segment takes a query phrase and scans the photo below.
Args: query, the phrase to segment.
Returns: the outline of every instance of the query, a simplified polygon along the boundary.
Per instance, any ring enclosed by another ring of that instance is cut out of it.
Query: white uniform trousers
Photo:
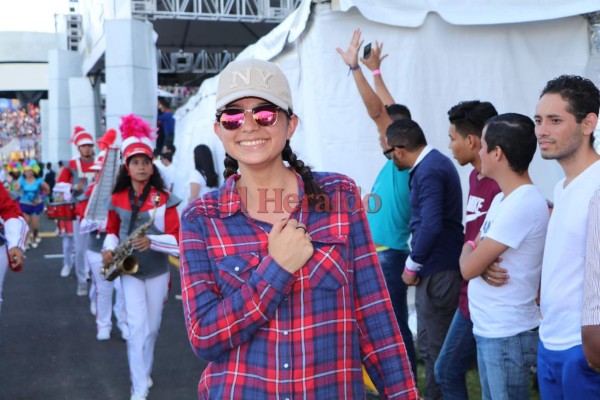
[[[7,249],[7,245],[2,245],[0,248],[0,312],[3,300],[2,294],[3,292],[3,283],[7,272],[9,268],[9,263]]]
[[[64,261],[63,265],[67,265],[72,268],[74,264],[74,249],[75,251],[74,243],[74,239],[72,235],[67,235],[65,234],[62,238],[62,244]]]
[[[88,240],[89,233],[80,233],[80,222],[76,219],[73,223],[73,236],[75,244],[75,268],[78,284],[82,284],[86,283],[89,276],[89,270],[88,265],[85,259],[85,255],[87,250]]]
[[[132,393],[141,396],[147,396],[148,390],[148,380],[152,370],[155,344],[157,339],[162,318],[162,311],[167,298],[171,273],[167,272],[159,276],[143,280],[129,275],[122,275],[121,279],[124,291],[128,325],[130,334],[127,341],[128,349],[128,359],[132,384]]]
[[[100,271],[103,264],[101,253],[87,250],[86,255],[87,262],[92,272],[92,278],[96,288],[93,292],[93,296],[90,300],[96,303],[96,323],[98,331],[106,331],[110,332],[112,328],[112,312],[114,311],[118,326],[121,331],[123,338],[127,338],[129,333],[127,323],[124,295],[120,278],[110,281],[105,280]],[[115,303],[113,308],[113,290],[116,290]]]

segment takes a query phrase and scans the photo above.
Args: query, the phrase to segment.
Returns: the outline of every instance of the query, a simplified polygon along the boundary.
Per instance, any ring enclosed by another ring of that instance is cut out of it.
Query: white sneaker
[[[133,395],[132,393],[130,400],[146,400],[147,398],[146,396],[142,396],[134,393]]]
[[[97,307],[95,301],[91,301],[90,304],[90,311],[93,316],[96,316],[97,314]]]
[[[62,277],[67,277],[70,275],[72,268],[72,266],[71,265],[67,265],[65,264],[61,270],[60,275]]]
[[[38,247],[38,243],[36,242],[32,242],[30,245],[31,248],[36,249]]]
[[[76,291],[77,296],[86,296],[88,293],[87,283],[79,283],[77,289],[77,293]]]
[[[35,242],[35,243],[39,244],[42,240],[41,237],[36,237]]]
[[[130,335],[128,326],[125,324],[120,324],[118,325],[120,332],[121,330],[121,336],[122,340],[127,341]]]
[[[176,300],[182,300],[182,295],[180,294],[176,294],[175,297]]]
[[[98,341],[105,341],[110,339],[110,330],[106,329],[101,329],[103,330],[99,330],[96,337]]]

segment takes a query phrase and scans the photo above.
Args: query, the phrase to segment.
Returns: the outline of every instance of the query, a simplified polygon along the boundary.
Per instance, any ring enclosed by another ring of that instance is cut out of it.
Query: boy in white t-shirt
[[[471,280],[468,289],[468,295],[474,334],[477,345],[478,363],[483,399],[529,399],[530,370],[536,363],[540,318],[539,309],[536,303],[540,281],[544,245],[549,216],[547,202],[538,188],[533,185],[527,170],[537,148],[533,120],[521,114],[509,113],[491,118],[484,128],[480,153],[482,174],[495,180],[502,191],[492,202],[477,242],[469,241],[464,245],[460,260],[461,273],[465,279]],[[502,260],[499,265],[507,270],[510,277],[507,284],[498,287],[487,284],[480,274],[500,256]]]

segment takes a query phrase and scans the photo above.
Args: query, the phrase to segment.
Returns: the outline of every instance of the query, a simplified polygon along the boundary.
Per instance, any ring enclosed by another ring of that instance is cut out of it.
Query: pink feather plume
[[[133,136],[140,138],[140,139],[145,137],[151,140],[155,140],[156,136],[152,134],[157,130],[150,127],[150,126],[146,121],[139,117],[133,114],[121,117],[122,122],[119,128],[121,132],[122,140],[126,139]]]

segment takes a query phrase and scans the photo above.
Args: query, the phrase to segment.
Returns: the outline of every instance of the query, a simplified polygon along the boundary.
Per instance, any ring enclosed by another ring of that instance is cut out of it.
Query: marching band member
[[[71,273],[74,264],[75,248],[73,233],[73,226],[74,220],[68,219],[56,219],[58,234],[62,238],[63,261],[63,266],[60,273],[60,277],[68,277]],[[69,202],[72,200],[71,185],[64,182],[60,182],[55,185],[52,192],[53,200],[58,203]]]
[[[102,257],[105,265],[119,262],[120,247],[125,241],[129,242],[134,250],[132,256],[137,259],[138,269],[134,274],[121,276],[124,293],[129,336],[127,340],[129,369],[132,382],[131,400],[145,399],[152,384],[151,375],[155,345],[158,335],[161,322],[163,305],[167,299],[170,282],[168,255],[178,256],[179,219],[176,207],[180,200],[166,191],[159,172],[152,164],[153,148],[151,138],[152,130],[147,122],[132,114],[123,118],[120,128],[123,141],[122,148],[124,164],[120,169],[111,199]],[[147,233],[137,234],[138,229],[149,227]],[[159,193],[158,204],[154,203]]]
[[[21,271],[24,258],[23,253],[29,229],[27,224],[16,202],[10,196],[6,189],[0,184],[0,218],[4,227],[4,235],[0,235],[0,309],[2,304],[2,293],[3,283],[8,267],[14,271]]]
[[[86,191],[94,176],[94,171],[90,169],[94,164],[94,142],[92,134],[88,133],[84,128],[77,126],[70,141],[78,148],[80,156],[70,160],[66,166],[62,169],[57,180],[58,183],[66,183],[71,184],[71,189],[75,200]],[[80,233],[79,224],[79,220],[73,221],[73,235],[75,246],[75,265],[78,284],[77,291],[77,296],[84,296],[88,293],[87,282],[89,274],[85,260],[85,253],[87,246],[87,235]],[[65,276],[63,271],[61,271],[61,276]],[[67,276],[71,271],[67,271]]]
[[[78,206],[78,213],[83,216],[81,223],[81,232],[88,234],[88,244],[85,256],[92,275],[92,284],[90,290],[91,309],[96,318],[97,332],[96,337],[98,341],[109,340],[112,328],[112,312],[114,311],[118,326],[121,332],[121,336],[125,341],[129,334],[129,330],[127,326],[124,297],[120,277],[111,282],[102,277],[101,269],[103,265],[101,250],[106,234],[106,221],[94,221],[87,218],[87,210],[89,202],[103,167],[108,148],[112,147],[116,138],[116,131],[111,129],[102,137],[98,139],[98,146],[101,151],[91,169],[96,171],[95,183],[91,184]],[[117,291],[113,308],[113,290]]]

